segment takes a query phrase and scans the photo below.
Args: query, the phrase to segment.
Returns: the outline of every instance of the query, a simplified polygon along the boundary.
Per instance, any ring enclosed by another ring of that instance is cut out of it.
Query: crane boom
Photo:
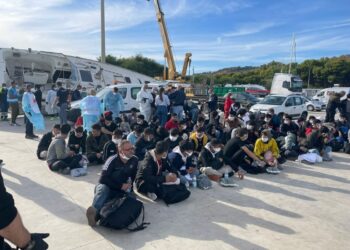
[[[168,66],[168,79],[173,80],[175,80],[176,76],[176,67],[175,62],[172,51],[170,41],[168,34],[166,25],[165,23],[164,14],[162,11],[160,4],[158,0],[154,0],[154,5],[156,10],[157,20],[159,24],[161,35],[163,42],[164,52],[164,56],[166,59]]]
[[[185,58],[182,71],[181,78],[184,79],[185,79],[187,73],[187,69],[190,63],[191,63],[191,59],[190,58],[192,55],[192,53],[186,53],[185,56]]]

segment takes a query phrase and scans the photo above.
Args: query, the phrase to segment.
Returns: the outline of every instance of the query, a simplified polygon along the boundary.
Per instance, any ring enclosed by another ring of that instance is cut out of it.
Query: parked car
[[[303,97],[305,98],[305,102],[307,110],[310,111],[321,111],[325,109],[326,108],[326,104],[325,104],[321,101],[317,100],[313,100],[307,97]]]
[[[264,98],[259,104],[253,105],[250,109],[251,112],[259,112],[266,113],[270,108],[274,108],[275,114],[277,114],[281,117],[284,112],[292,116],[292,117],[307,116],[307,109],[304,96],[298,95],[293,94],[291,95],[269,95]]]
[[[252,106],[258,103],[259,101],[260,100],[256,97],[248,93],[244,92],[239,92],[237,93],[232,93],[232,94],[231,98],[236,100],[236,102],[238,102],[244,107],[248,108],[248,109]]]

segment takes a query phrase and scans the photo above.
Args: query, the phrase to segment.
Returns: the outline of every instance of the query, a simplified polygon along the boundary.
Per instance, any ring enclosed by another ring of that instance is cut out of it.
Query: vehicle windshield
[[[106,94],[112,90],[111,88],[105,88],[103,89],[96,94],[96,95],[99,99],[103,99]]]
[[[302,90],[303,82],[299,77],[292,77],[291,80],[292,80],[291,85],[291,89],[292,91],[296,91],[298,92]]]
[[[260,104],[275,105],[282,105],[286,98],[287,97],[279,96],[268,96],[264,98],[260,103]]]

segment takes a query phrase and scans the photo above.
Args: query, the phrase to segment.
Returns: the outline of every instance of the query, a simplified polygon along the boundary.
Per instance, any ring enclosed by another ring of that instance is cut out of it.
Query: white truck
[[[299,76],[291,74],[283,73],[275,73],[274,76],[271,87],[270,94],[288,95],[293,94],[302,94],[302,90],[303,82]]]
[[[320,101],[326,104],[328,103],[329,98],[329,94],[333,92],[338,93],[342,92],[343,91],[347,94],[341,98],[344,99],[348,98],[345,96],[350,93],[350,87],[330,87],[332,88],[327,88],[323,89],[316,93],[317,94],[312,97],[313,101],[314,100]]]

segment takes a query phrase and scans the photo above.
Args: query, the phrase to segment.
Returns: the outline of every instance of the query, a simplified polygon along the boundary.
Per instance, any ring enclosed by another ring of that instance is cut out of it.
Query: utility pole
[[[104,4],[104,0],[101,0],[101,62],[104,63],[105,63],[105,13]]]
[[[289,69],[288,73],[291,74],[292,64],[295,63],[296,63],[296,48],[295,35],[293,32],[292,38],[291,49],[290,60]]]
[[[308,79],[308,90],[309,88],[310,81],[311,69],[311,65],[309,65]]]

